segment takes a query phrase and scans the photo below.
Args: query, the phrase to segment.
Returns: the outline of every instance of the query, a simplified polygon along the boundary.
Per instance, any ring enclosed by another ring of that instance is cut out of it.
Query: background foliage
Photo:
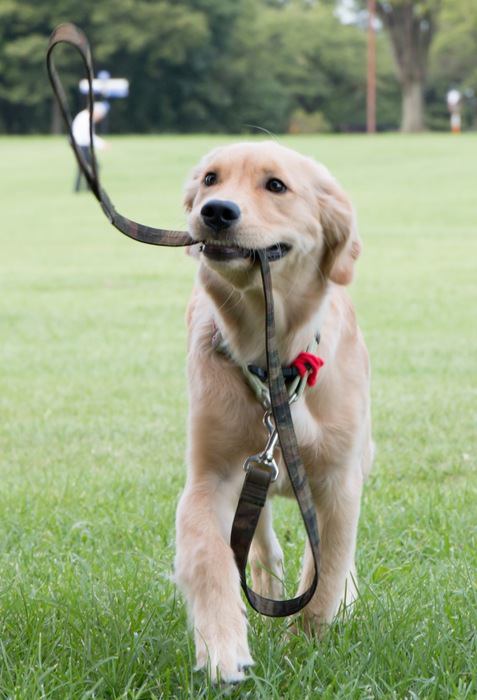
[[[364,130],[365,121],[366,43],[365,21],[357,2],[356,23],[344,24],[337,18],[335,2],[322,0],[151,0],[111,0],[104,2],[65,0],[0,0],[0,131],[10,133],[45,132],[59,128],[44,67],[46,42],[53,27],[61,21],[74,21],[86,31],[94,48],[97,68],[107,69],[115,76],[127,77],[132,82],[130,99],[115,103],[111,116],[111,130],[121,132],[245,132],[255,125],[275,132],[320,130],[343,131]],[[477,3],[473,0],[443,0],[437,35],[432,48],[431,63],[426,93],[430,127],[447,127],[445,93],[451,85],[477,89]],[[386,33],[380,30],[378,38],[378,123],[381,128],[397,128],[400,116],[400,93]],[[75,88],[81,68],[70,50],[65,50],[62,62],[74,109],[83,106]],[[469,108],[467,124],[474,118]]]

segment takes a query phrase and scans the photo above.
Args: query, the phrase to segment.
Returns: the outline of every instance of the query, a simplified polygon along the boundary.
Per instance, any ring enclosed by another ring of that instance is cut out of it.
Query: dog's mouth
[[[255,259],[256,249],[246,248],[229,244],[224,242],[212,242],[208,241],[201,244],[200,250],[207,258],[217,261],[230,261],[240,259]],[[291,249],[290,245],[283,243],[278,243],[264,249],[267,256],[268,261],[271,262],[281,259],[286,256]]]

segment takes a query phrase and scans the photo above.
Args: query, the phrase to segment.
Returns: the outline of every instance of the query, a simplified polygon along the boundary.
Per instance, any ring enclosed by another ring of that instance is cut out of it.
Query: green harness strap
[[[254,372],[250,370],[248,363],[240,363],[239,365],[246,380],[259,403],[266,409],[270,406],[270,395],[268,381],[263,381]],[[288,392],[289,398],[294,396],[294,400],[301,398],[308,384],[308,373],[302,376],[298,375],[292,380],[288,386]],[[216,351],[226,356],[233,361],[235,361],[231,353],[228,345],[219,329],[217,327],[213,339],[213,346]],[[306,352],[315,355],[318,349],[318,342],[319,334],[315,334],[312,340],[307,347]]]
[[[264,408],[270,405],[270,394],[268,382],[264,382],[255,374],[250,370],[247,364],[241,364],[240,366],[245,378],[256,397]],[[298,375],[289,383],[287,389],[289,398],[295,397],[295,400],[301,398],[307,386],[308,378],[308,374],[302,376]],[[306,353],[316,354],[318,346],[315,336],[307,348]]]

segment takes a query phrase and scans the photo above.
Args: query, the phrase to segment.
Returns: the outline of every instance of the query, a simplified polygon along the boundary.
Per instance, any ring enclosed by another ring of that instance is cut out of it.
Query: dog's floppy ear
[[[200,164],[194,168],[190,174],[185,186],[183,203],[187,212],[190,212],[193,206],[193,203],[199,188],[202,169]],[[184,249],[186,254],[196,259],[199,259],[199,252],[200,244],[188,246]]]
[[[194,168],[190,174],[185,186],[183,203],[185,208],[187,212],[191,211],[195,197],[198,191],[200,184],[200,176],[202,169],[201,165],[199,165]]]
[[[362,247],[357,228],[356,216],[351,202],[338,183],[323,166],[319,166],[320,174],[318,197],[320,210],[320,216],[325,242],[325,246],[321,263],[321,271],[332,281],[341,285],[347,285],[352,281],[354,272],[354,264],[361,252]]]

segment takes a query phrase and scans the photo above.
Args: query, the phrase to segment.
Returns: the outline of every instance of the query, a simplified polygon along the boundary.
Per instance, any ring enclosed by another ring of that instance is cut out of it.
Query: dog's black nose
[[[214,230],[216,233],[231,226],[236,221],[240,218],[240,209],[237,204],[231,201],[214,199],[207,202],[201,209],[201,215],[205,224]]]

